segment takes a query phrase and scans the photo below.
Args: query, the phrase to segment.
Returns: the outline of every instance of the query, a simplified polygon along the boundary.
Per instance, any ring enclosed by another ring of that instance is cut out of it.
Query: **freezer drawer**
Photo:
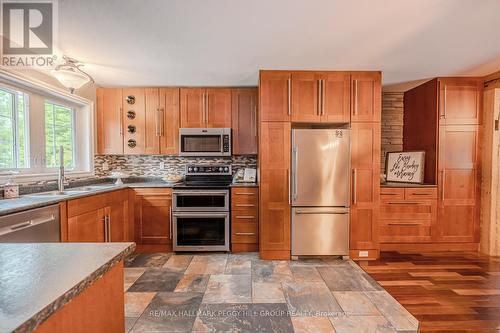
[[[293,207],[292,212],[292,256],[321,255],[348,255],[349,249],[349,212],[348,208],[333,208],[323,207],[319,208],[303,207]]]

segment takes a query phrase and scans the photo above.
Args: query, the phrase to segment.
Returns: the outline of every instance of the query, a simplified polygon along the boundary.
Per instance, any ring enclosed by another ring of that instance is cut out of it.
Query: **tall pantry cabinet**
[[[378,256],[378,221],[380,150],[380,125],[381,103],[380,72],[287,71],[261,71],[259,86],[259,159],[260,181],[260,234],[259,250],[262,259],[290,259],[291,218],[290,177],[291,130],[293,126],[339,124],[347,127],[351,121],[352,133],[352,152],[351,211],[350,232],[351,256],[357,257],[367,255],[367,259]]]

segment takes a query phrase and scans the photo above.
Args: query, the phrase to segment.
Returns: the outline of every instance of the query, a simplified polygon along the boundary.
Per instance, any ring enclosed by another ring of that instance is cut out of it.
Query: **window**
[[[73,108],[45,101],[44,111],[45,109],[45,155],[46,167],[57,167],[60,163],[59,155],[60,147],[63,146],[64,158],[64,166],[70,169],[73,169],[75,165],[74,160],[75,143],[74,126],[74,110]]]
[[[27,126],[27,97],[24,93],[8,89],[0,88],[0,169],[12,169],[25,168],[29,167],[29,160]]]

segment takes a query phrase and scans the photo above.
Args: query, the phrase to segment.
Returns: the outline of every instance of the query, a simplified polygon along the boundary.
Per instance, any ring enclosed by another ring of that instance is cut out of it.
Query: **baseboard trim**
[[[401,251],[413,253],[422,252],[431,252],[464,251],[468,251],[477,252],[479,249],[479,243],[387,243],[383,244],[380,244],[380,251]]]

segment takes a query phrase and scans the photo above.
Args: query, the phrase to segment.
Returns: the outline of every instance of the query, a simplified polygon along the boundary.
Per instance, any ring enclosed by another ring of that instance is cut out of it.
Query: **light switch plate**
[[[109,167],[107,162],[104,162],[102,165],[102,170],[105,171],[109,170]]]
[[[367,257],[369,256],[369,252],[367,251],[359,251],[359,252],[358,256],[361,257]]]
[[[160,169],[163,170],[165,169],[165,163],[164,162],[160,162]]]

